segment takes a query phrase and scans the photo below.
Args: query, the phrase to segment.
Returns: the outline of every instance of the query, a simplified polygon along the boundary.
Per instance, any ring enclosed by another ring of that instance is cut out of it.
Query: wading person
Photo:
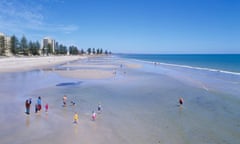
[[[95,121],[96,119],[96,115],[95,111],[92,111],[92,120]]]
[[[78,122],[78,118],[79,120],[77,112],[75,112],[74,116],[73,119],[74,117],[74,122],[73,123],[77,124]]]
[[[26,113],[27,114],[29,115],[30,113],[31,99],[32,98],[28,99],[25,101]]]
[[[48,102],[45,106],[45,112],[48,112],[48,107],[49,109]]]
[[[101,113],[101,109],[102,109],[100,102],[98,105],[98,113]]]
[[[63,105],[65,108],[67,100],[67,96],[65,94],[63,97]]]
[[[180,96],[179,101],[180,106],[183,105],[184,101],[182,97],[181,98]]]
[[[38,111],[40,111],[42,106],[41,105],[41,97],[39,95],[37,102],[38,107]]]

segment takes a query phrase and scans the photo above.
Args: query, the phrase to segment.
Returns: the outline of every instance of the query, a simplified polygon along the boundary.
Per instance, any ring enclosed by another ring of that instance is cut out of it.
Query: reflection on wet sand
[[[30,120],[29,116],[26,116],[26,124],[25,122],[27,128],[28,127],[30,126]]]

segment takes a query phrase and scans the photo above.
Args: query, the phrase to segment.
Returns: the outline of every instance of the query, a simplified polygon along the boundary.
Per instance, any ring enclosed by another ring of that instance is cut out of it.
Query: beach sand
[[[48,56],[46,57],[16,57],[0,58],[0,72],[11,72],[22,71],[26,71],[34,69],[38,69],[40,68],[52,66],[75,60],[86,58],[87,57],[73,56]]]
[[[110,143],[118,144],[127,143],[131,144],[133,143],[144,144],[148,143],[163,144],[183,144],[192,143],[196,144],[209,143],[234,144],[240,142],[240,127],[239,123],[240,99],[239,95],[240,91],[239,81],[239,77],[235,76],[228,76],[209,72],[192,70],[188,69],[142,63],[114,57],[96,57],[94,58],[88,58],[64,64],[56,67],[40,69],[35,71],[12,73],[5,73],[1,74],[0,93],[1,98],[0,105],[0,112],[2,115],[0,118],[1,129],[0,134],[0,144],[19,143],[17,144],[32,143],[37,144],[43,143],[47,144],[56,143],[62,144],[87,143],[93,144]],[[38,96],[42,97],[43,105],[49,103],[49,112],[34,113],[34,106]],[[24,101],[30,97],[32,98],[33,102],[30,115],[25,114]],[[91,114],[93,110],[97,111],[97,107],[100,102],[103,108],[101,113],[97,113],[97,117],[96,121],[91,121]],[[79,120],[78,124],[73,124],[73,117],[76,111],[79,116]],[[63,95],[67,95],[67,106],[63,107],[62,99]],[[184,103],[182,107],[179,107],[178,102],[179,97],[184,97]],[[76,105],[72,106],[70,101],[74,101]],[[105,72],[102,76],[99,72]]]

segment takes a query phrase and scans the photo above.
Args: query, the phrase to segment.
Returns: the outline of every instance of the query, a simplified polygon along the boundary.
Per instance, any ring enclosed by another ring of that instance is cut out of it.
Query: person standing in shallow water
[[[79,120],[77,112],[75,112],[74,117],[74,123],[77,124],[78,122],[78,118]]]
[[[102,110],[100,102],[98,105],[98,113],[101,113],[101,108]]]
[[[95,111],[92,111],[92,120],[95,121],[96,119],[96,115]]]
[[[48,108],[48,102],[45,106],[45,112],[49,112],[48,111],[49,106]]]
[[[26,113],[27,114],[29,115],[30,113],[31,99],[32,98],[28,99],[25,101]]]
[[[42,106],[41,105],[41,97],[39,95],[37,102],[38,107],[38,111],[40,111]]]
[[[65,108],[67,100],[67,96],[65,94],[63,97],[63,105]]]
[[[182,97],[181,98],[180,96],[179,101],[180,106],[183,105],[184,101]]]
[[[25,102],[26,114],[30,113],[28,111],[29,104],[28,106],[28,98]]]

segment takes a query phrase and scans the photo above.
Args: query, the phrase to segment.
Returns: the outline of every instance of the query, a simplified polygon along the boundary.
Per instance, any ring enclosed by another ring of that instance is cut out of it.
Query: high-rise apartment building
[[[8,56],[12,55],[11,50],[11,37],[7,36],[0,32],[0,55],[4,55]]]
[[[47,50],[51,49],[52,51],[50,53],[54,53],[55,51],[56,44],[54,39],[53,39],[49,37],[45,37],[44,39],[43,37],[42,44],[42,48],[46,53],[46,49]],[[47,52],[49,53],[49,51]]]

